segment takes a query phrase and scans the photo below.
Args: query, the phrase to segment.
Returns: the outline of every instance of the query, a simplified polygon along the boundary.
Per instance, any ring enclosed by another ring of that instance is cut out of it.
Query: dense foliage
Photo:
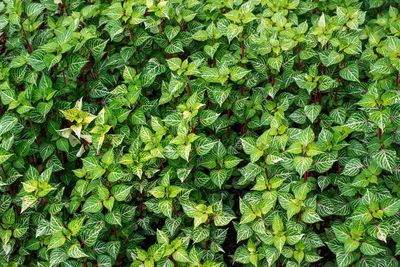
[[[2,0],[0,4],[0,219],[0,265],[5,266],[230,266],[237,264],[260,266],[399,266],[400,236],[400,101],[399,81],[400,61],[400,25],[399,0],[118,0]]]

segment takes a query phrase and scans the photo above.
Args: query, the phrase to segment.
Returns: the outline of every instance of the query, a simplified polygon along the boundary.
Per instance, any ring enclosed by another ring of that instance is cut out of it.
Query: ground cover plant
[[[400,242],[400,163],[398,155],[400,139],[400,25],[399,0],[174,0],[168,1],[146,0],[2,0],[0,4],[0,260],[1,266],[208,266],[399,266]]]

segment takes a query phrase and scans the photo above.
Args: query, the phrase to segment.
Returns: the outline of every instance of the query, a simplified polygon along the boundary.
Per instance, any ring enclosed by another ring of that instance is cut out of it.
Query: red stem
[[[32,53],[32,50],[29,42],[27,38],[26,33],[24,29],[22,23],[21,25],[23,33],[23,36],[26,42],[29,52]]]
[[[82,69],[82,74],[81,74],[84,87],[85,91],[86,89],[86,82],[84,73],[85,69],[86,66],[85,65]]]
[[[129,28],[129,31],[132,42],[134,38],[134,33],[132,29]]]
[[[170,258],[171,260],[174,264],[174,266],[177,266],[177,264],[174,258],[170,255],[169,257],[168,255],[169,260]]]
[[[89,98],[87,92],[86,81],[84,73],[86,67],[85,65],[82,69],[82,74],[81,74],[84,87],[85,91],[85,97],[87,102],[89,102]]]
[[[8,179],[7,178],[7,175],[3,166],[2,164],[1,167],[1,168],[3,172],[4,178]]]
[[[302,69],[300,55],[300,42],[298,45],[298,52],[297,50],[298,56],[298,70],[301,71]]]
[[[268,173],[266,161],[266,157],[264,154],[264,163],[266,166],[265,167],[265,171],[266,177],[268,180]]]
[[[143,219],[143,205],[142,200],[139,201],[140,211],[140,218]],[[142,195],[139,191],[139,196],[141,199],[141,195]]]
[[[119,267],[123,266],[121,264],[121,258],[119,253],[117,256],[117,259],[119,263]]]
[[[164,166],[162,161],[160,157],[159,160],[159,161],[161,165],[162,169],[164,169]]]
[[[34,132],[34,135],[36,135],[35,130],[35,129],[32,122],[30,118],[28,118],[28,120],[30,124],[30,125],[32,128]],[[38,147],[40,147],[40,144],[36,136],[35,136],[35,140],[37,144]]]
[[[87,64],[89,71],[93,80],[95,80],[95,77],[91,67],[90,64]]]
[[[65,73],[63,69],[62,73],[63,75],[64,86],[67,86],[66,81]]]
[[[191,92],[189,82],[187,82],[187,85],[189,96],[191,96]]]
[[[230,128],[228,124],[227,129],[227,137],[229,140],[230,134]],[[230,118],[230,110],[228,107],[227,114],[227,120],[231,119]],[[228,99],[228,103],[230,103],[230,99],[228,95],[227,101]],[[227,82],[228,84],[229,79]]]
[[[114,237],[117,238],[116,228],[114,225],[113,228]]]
[[[63,2],[63,5],[66,12],[67,16],[69,16],[69,13],[66,5],[65,0],[61,1]]]
[[[243,60],[244,56],[244,40],[242,40],[241,43],[241,52],[242,50],[241,57]],[[242,61],[242,67],[244,67],[244,63]],[[242,37],[243,39],[244,32],[242,32]]]
[[[338,85],[335,92],[335,96],[334,100],[335,104],[337,101],[338,89]]]
[[[178,216],[179,218],[179,214],[178,213],[174,202],[172,202],[174,211],[177,218]]]
[[[8,185],[8,190],[11,195],[12,196],[14,196],[15,195],[12,189],[12,185]],[[1,168],[3,172],[4,178],[5,179],[7,179],[7,175],[3,166],[2,164],[1,167]]]
[[[272,82],[271,86],[272,85],[273,88],[275,84],[275,74],[273,74]]]
[[[317,87],[315,88],[314,97],[314,104],[316,104],[317,100]]]

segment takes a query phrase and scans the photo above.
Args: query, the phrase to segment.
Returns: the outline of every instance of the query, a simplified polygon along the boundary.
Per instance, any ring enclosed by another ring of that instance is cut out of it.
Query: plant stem
[[[275,84],[275,74],[273,74],[272,81],[271,85],[272,85],[273,88]]]
[[[264,154],[263,158],[265,166],[265,171],[266,177],[268,180],[268,173],[266,160],[266,156]]]
[[[159,158],[159,161],[161,165],[162,169],[164,169],[164,166],[161,158]]]
[[[298,50],[297,48],[298,52],[297,50],[298,56],[298,71],[302,71],[302,65],[300,57],[300,43],[298,43]]]
[[[27,38],[26,33],[22,24],[21,22],[22,32],[23,30],[23,36],[26,42],[29,52],[32,53],[32,50],[29,42]]]
[[[69,13],[66,5],[65,0],[62,0],[64,8],[66,12],[67,16],[69,16]]]
[[[244,40],[243,40],[241,42],[241,57],[243,61],[244,55]],[[243,31],[242,33],[242,37],[241,35],[242,39],[243,39],[244,33]],[[244,63],[242,61],[242,67],[244,67]]]
[[[179,217],[179,215],[176,208],[175,204],[172,200],[173,207],[176,217]]]
[[[40,144],[36,136],[35,129],[32,122],[30,118],[28,118],[28,120],[32,129],[33,129],[35,137],[35,141],[36,141],[38,147],[40,147]]]
[[[187,83],[187,87],[189,96],[191,96],[191,92],[190,88],[189,81]]]
[[[63,69],[62,73],[63,75],[64,86],[67,86],[66,81],[65,73]]]

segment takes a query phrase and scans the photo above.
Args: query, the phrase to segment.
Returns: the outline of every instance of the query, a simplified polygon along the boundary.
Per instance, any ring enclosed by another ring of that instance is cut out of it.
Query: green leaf
[[[301,156],[296,156],[293,161],[293,163],[294,167],[301,177],[307,170],[309,170],[311,166],[313,161],[311,157]]]
[[[26,195],[22,198],[22,202],[21,213],[22,213],[27,209],[37,204],[38,203],[37,198],[31,195]]]
[[[383,200],[382,200],[380,204],[381,208],[383,211],[384,215],[389,216],[394,216],[400,209],[400,199],[392,198],[388,198]]]
[[[150,143],[148,142],[152,143],[153,141],[153,134],[150,129],[149,129],[146,127],[141,127],[140,132],[140,137],[141,141],[145,143]]]
[[[247,70],[241,67],[235,66],[231,68],[230,69],[230,79],[235,82],[241,79],[247,75],[249,72],[250,74],[250,70]]]
[[[395,165],[396,157],[396,153],[394,150],[386,149],[383,146],[380,150],[372,154],[372,158],[375,160],[379,167],[386,170],[390,172],[392,172],[393,169]]]
[[[120,202],[125,200],[130,193],[132,186],[131,186],[120,184],[121,185],[117,185],[112,188],[111,192],[115,199]]]
[[[268,61],[268,65],[273,69],[279,71],[283,63],[283,58],[281,54],[280,56],[274,57],[269,58]]]
[[[226,169],[230,169],[233,168],[239,164],[239,163],[243,160],[235,156],[231,155],[227,155],[224,160],[224,165]]]
[[[161,200],[158,205],[159,208],[162,213],[163,214],[169,218],[173,217],[172,216],[172,201],[167,199],[168,200]]]
[[[364,255],[370,255],[372,256],[380,253],[384,251],[384,249],[382,249],[378,242],[369,237],[365,237],[361,243],[360,250]]]
[[[182,62],[183,61],[179,58],[172,58],[167,60],[167,63],[169,67],[172,71],[175,71],[181,68]]]
[[[4,150],[5,149],[0,149],[0,164],[3,164],[5,162],[15,154],[11,153],[10,153]]]
[[[307,146],[314,141],[315,136],[313,131],[310,127],[306,127],[308,128],[302,130],[301,134],[299,135],[298,140],[303,146]]]
[[[154,197],[159,198],[164,198],[165,194],[165,188],[162,186],[157,186],[155,187],[148,192],[151,193]]]
[[[346,253],[342,247],[337,254],[336,252],[336,261],[337,265],[342,267],[347,266],[348,266],[354,261],[358,258],[354,252],[352,252]]]
[[[354,176],[358,174],[362,168],[369,167],[361,163],[361,161],[357,158],[353,158],[355,159],[352,159],[346,164],[342,173],[342,175]]]
[[[80,217],[82,218],[74,219],[68,223],[68,229],[71,231],[72,235],[76,235],[78,233],[82,226],[84,222],[85,218],[85,216]]]
[[[72,244],[68,250],[67,254],[69,255],[67,256],[74,258],[78,258],[87,257],[87,256],[80,247],[80,246],[76,244]]]
[[[228,39],[229,43],[230,42],[240,34],[242,33],[243,29],[243,27],[232,23],[233,24],[228,25],[228,27],[226,27],[226,35]]]
[[[246,224],[241,224],[237,230],[236,228],[237,234],[237,241],[245,240],[251,237],[253,233],[253,232],[250,226]]]
[[[282,220],[279,215],[280,214],[275,214],[273,218],[272,224],[272,228],[274,232],[279,232],[283,231],[284,227]]]
[[[359,220],[362,222],[366,223],[372,220],[372,216],[368,206],[363,205],[359,205],[354,211],[352,215],[349,218],[349,219],[354,220]]]
[[[57,266],[59,263],[64,262],[68,259],[69,255],[67,255],[67,252],[65,248],[63,247],[58,247],[60,248],[56,248],[51,251],[50,256],[49,263],[50,261],[50,266]]]
[[[322,220],[315,210],[310,209],[306,209],[306,210],[302,212],[301,216],[301,220],[306,223],[312,224]]]
[[[233,261],[236,262],[244,264],[246,264],[250,263],[250,253],[246,246],[241,246],[237,248],[233,256]]]
[[[127,66],[125,66],[123,73],[123,77],[125,81],[135,82],[134,81],[136,75],[136,73],[135,69]]]
[[[203,126],[209,126],[213,124],[218,118],[220,114],[215,112],[211,110],[204,110],[200,112],[200,121]]]
[[[180,27],[177,26],[173,27],[169,25],[165,28],[164,34],[165,33],[166,36],[170,43],[174,38],[175,38],[180,31]]]
[[[56,248],[62,246],[65,242],[66,238],[65,238],[63,233],[60,231],[55,233],[51,236],[49,244],[47,248],[48,250]]]
[[[3,223],[7,225],[11,225],[14,224],[15,220],[15,213],[13,208],[10,208],[8,211],[3,214],[1,218]]]
[[[172,257],[178,262],[180,262],[185,263],[190,262],[189,256],[184,248],[180,247],[172,254]]]
[[[336,109],[332,109],[330,113],[329,114],[330,118],[332,118],[334,122],[340,125],[344,124],[345,123],[346,115],[346,110],[342,107],[337,107]]]
[[[344,54],[340,54],[334,50],[332,50],[328,53],[325,53],[323,52],[319,54],[320,59],[323,65],[327,67],[332,65],[340,63],[344,58]]]
[[[342,78],[346,80],[351,81],[359,82],[359,73],[358,64],[350,64],[350,65],[341,69],[339,73]]]
[[[367,229],[367,233],[372,237],[382,241],[386,242],[386,240],[390,230],[390,227],[388,223],[384,222],[383,222],[379,224],[371,224]]]
[[[1,120],[0,121],[0,136],[1,136],[10,131],[17,125],[18,121],[19,120],[15,117],[11,115],[5,114],[7,115],[2,116]]]
[[[370,119],[377,124],[378,127],[384,132],[385,125],[387,124],[390,118],[390,113],[388,109],[384,109],[383,111],[379,110],[375,111],[371,111],[369,114]]]
[[[320,113],[322,109],[322,106],[313,104],[312,105],[308,105],[304,107],[305,114],[307,117],[312,123],[315,122],[316,119]]]
[[[119,210],[117,209],[113,210],[110,210],[105,216],[105,221],[110,224],[113,225],[117,225],[122,226],[122,218]]]
[[[96,213],[102,210],[103,205],[102,204],[98,197],[96,195],[92,195],[86,200],[82,208],[82,210],[83,212]]]
[[[210,174],[211,181],[220,188],[222,188],[222,186],[225,182],[228,177],[227,171],[225,169],[221,169],[219,170],[212,170]]]
[[[230,214],[223,212],[219,212],[221,213],[214,213],[213,221],[216,227],[217,226],[225,226],[229,224],[230,222],[231,221],[236,218],[236,217]]]

